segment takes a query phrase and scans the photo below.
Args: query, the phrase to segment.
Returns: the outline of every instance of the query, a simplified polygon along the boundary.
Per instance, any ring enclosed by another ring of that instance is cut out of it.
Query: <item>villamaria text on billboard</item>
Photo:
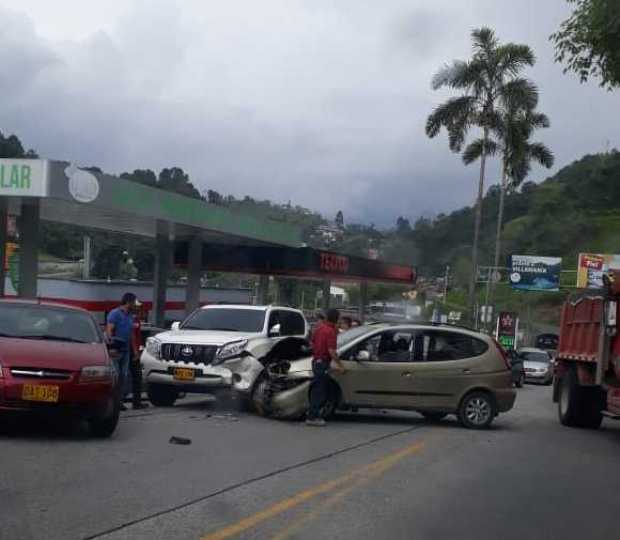
[[[510,283],[513,288],[522,290],[541,291],[558,291],[560,284],[561,263],[562,259],[558,257],[551,257],[512,255],[510,259]]]

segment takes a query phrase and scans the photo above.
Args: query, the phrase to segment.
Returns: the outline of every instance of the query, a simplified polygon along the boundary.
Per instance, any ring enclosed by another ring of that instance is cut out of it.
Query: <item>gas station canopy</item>
[[[198,233],[205,241],[216,242],[234,239],[234,243],[271,244],[298,247],[302,245],[301,231],[289,225],[239,214],[225,208],[163,190],[105,174],[91,172],[62,161],[23,159],[0,159],[0,197],[8,197],[9,214],[20,215],[22,203],[25,199],[39,199],[40,219],[109,231],[155,237],[160,230],[159,225],[168,224],[169,237],[180,238],[195,237]]]
[[[154,307],[156,322],[163,320],[169,266],[174,256],[176,264],[187,265],[188,278],[186,294],[188,311],[198,306],[202,272],[208,270],[319,279],[348,279],[362,282],[383,281],[412,285],[416,278],[415,268],[309,248],[303,243],[301,230],[288,224],[241,214],[220,206],[105,174],[79,168],[67,162],[36,159],[0,159],[0,261],[4,261],[7,214],[19,215],[20,242],[19,295],[32,298],[37,297],[37,275],[39,224],[41,220],[155,238],[154,289]],[[4,294],[4,265],[0,263],[0,297]]]

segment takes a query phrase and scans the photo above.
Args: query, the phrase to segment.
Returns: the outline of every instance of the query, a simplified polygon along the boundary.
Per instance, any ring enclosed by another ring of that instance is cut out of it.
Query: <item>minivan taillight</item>
[[[511,370],[511,367],[507,352],[505,350],[502,346],[497,340],[493,338],[493,341],[503,359],[506,366],[507,370]]]

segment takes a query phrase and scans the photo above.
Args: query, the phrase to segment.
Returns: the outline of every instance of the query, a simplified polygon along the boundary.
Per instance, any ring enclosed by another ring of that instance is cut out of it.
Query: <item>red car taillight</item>
[[[499,342],[493,338],[493,341],[497,348],[506,366],[507,370],[511,370],[511,367],[507,352],[505,350]]]

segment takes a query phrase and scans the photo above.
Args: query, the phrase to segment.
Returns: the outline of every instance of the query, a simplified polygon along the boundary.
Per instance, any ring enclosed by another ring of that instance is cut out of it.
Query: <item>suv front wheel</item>
[[[150,401],[154,406],[161,407],[169,407],[173,406],[179,395],[178,390],[173,387],[159,384],[152,384],[147,386],[147,394]]]

